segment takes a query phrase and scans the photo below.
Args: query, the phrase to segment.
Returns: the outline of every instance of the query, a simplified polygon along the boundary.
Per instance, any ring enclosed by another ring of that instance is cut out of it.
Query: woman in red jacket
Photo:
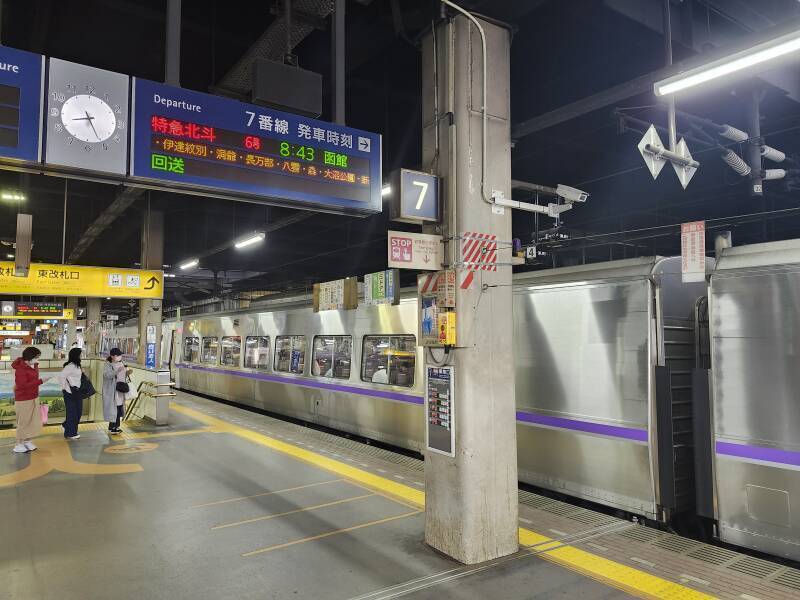
[[[23,352],[21,357],[16,359],[11,365],[15,372],[16,444],[12,451],[16,453],[23,453],[37,449],[31,439],[41,433],[42,424],[39,406],[39,386],[45,382],[39,377],[38,364],[41,351],[34,347],[28,347]]]

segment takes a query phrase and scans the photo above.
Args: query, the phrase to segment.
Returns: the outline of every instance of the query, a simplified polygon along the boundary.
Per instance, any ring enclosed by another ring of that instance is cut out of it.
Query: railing
[[[154,399],[161,398],[175,397],[177,395],[174,391],[162,392],[158,391],[159,388],[170,387],[177,385],[173,381],[165,382],[141,381],[137,388],[137,395],[128,405],[124,418],[125,421],[130,420],[132,416],[144,416],[137,414],[137,410],[140,406],[142,397]],[[144,391],[143,388],[149,388]]]

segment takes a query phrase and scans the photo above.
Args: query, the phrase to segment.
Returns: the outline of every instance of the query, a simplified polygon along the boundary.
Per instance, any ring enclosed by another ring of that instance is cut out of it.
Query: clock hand
[[[96,131],[95,126],[94,128],[93,121],[94,117],[91,117],[88,112],[87,110],[85,113],[89,122],[90,125],[98,140],[100,140],[100,138]]]

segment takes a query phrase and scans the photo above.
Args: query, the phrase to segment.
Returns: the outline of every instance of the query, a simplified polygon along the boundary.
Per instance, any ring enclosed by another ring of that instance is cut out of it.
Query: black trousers
[[[117,411],[116,420],[112,422],[109,422],[109,430],[118,429],[120,426],[121,419],[124,417],[124,405],[117,405]]]
[[[82,412],[83,399],[77,396],[64,391],[63,394],[66,407],[66,419],[64,425],[64,437],[73,437],[78,434],[78,424],[80,420]]]

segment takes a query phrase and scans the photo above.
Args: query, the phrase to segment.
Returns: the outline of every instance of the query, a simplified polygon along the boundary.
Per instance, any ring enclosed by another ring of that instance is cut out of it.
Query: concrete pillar
[[[66,356],[72,347],[73,343],[75,343],[77,339],[77,328],[78,322],[77,318],[78,314],[78,298],[68,298],[66,304],[66,309],[72,309],[75,318],[65,322],[67,326],[67,342],[64,351]]]
[[[87,298],[86,323],[86,328],[84,333],[85,339],[85,346],[84,355],[90,357],[94,357],[99,354],[99,350],[101,311],[101,298]]]
[[[466,231],[497,235],[498,245],[497,271],[479,271],[469,289],[457,289],[457,346],[450,354],[450,364],[454,366],[454,399],[455,457],[428,452],[425,461],[426,515],[425,542],[465,564],[476,564],[518,551],[518,522],[517,463],[511,279],[511,215],[508,209],[500,215],[487,200],[495,190],[511,197],[509,72],[510,34],[506,28],[481,20],[487,39],[488,124],[485,174],[482,164],[482,87],[484,75],[481,40],[478,29],[465,16],[459,16],[439,26],[423,40],[423,165],[432,165],[445,184],[445,212],[442,229],[446,244],[446,263],[457,267],[457,284],[461,284],[466,272],[458,268],[461,258],[461,237]],[[480,187],[485,176],[485,193]]]
[[[153,352],[155,357],[155,368],[159,368],[160,346],[161,342],[162,300],[140,300],[138,325],[139,333],[139,350],[137,362],[142,365],[147,365],[147,352],[149,344],[154,344]],[[162,211],[154,211],[149,209],[144,214],[142,230],[141,265],[143,269],[162,269],[164,244],[164,216]]]

